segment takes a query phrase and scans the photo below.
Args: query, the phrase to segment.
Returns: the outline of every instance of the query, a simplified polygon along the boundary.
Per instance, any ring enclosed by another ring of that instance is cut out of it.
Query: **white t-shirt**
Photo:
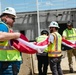
[[[54,37],[51,33],[49,36],[48,42],[49,40],[49,44],[50,42],[53,43],[54,41]]]

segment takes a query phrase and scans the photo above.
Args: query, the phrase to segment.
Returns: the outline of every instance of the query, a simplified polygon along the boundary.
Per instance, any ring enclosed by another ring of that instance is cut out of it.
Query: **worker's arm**
[[[64,39],[66,39],[66,37],[64,36],[61,37]]]
[[[65,39],[66,39],[67,35],[65,29],[62,34],[62,38]]]
[[[0,33],[0,41],[11,40],[12,39],[16,39],[20,37],[20,33],[17,32],[13,33],[1,32]]]
[[[0,23],[0,41],[3,41],[12,39],[16,39],[20,37],[20,33],[16,32],[18,33],[8,33],[9,31],[8,27],[3,23]]]

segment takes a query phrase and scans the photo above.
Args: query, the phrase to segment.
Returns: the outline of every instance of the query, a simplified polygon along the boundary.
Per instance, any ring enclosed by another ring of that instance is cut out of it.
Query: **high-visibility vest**
[[[61,43],[62,39],[61,35],[57,32],[52,33],[53,37],[54,35],[54,40],[52,44],[51,42],[48,46],[48,57],[57,57],[61,56]]]
[[[66,34],[66,39],[69,40],[76,40],[76,32],[75,28],[73,28],[70,30],[67,29],[65,30]]]
[[[0,61],[21,61],[22,60],[21,55],[21,53],[17,50],[13,49],[10,45],[9,41],[0,41]],[[8,33],[10,31],[8,27],[5,23],[1,22],[0,23],[3,23],[8,29]]]
[[[48,38],[48,36],[44,35],[42,35],[36,38],[36,42],[39,42],[37,43],[42,42]],[[43,51],[46,52],[48,51],[48,48],[47,48]]]

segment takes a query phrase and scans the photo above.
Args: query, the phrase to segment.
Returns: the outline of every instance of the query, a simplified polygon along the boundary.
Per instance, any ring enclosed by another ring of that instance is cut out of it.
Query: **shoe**
[[[74,73],[74,72],[73,68],[70,68],[70,73]]]

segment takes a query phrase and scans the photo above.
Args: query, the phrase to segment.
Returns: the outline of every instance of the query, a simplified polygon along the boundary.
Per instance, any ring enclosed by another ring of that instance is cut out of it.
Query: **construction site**
[[[66,30],[66,25],[68,21],[72,21],[73,22],[73,26],[76,27],[75,23],[76,25],[76,9],[74,8],[72,9],[61,10],[57,10],[51,11],[53,10],[41,11],[39,13],[40,31],[44,29],[48,30],[49,23],[52,21],[56,21],[58,22],[60,27],[59,32],[62,36],[62,32],[65,28]],[[23,34],[27,36],[30,41],[34,41],[35,39],[38,35],[38,25],[37,16],[37,12],[31,12],[25,13],[27,12],[23,12],[21,13],[17,13],[18,18],[17,18],[14,26],[14,30],[19,31]],[[31,73],[32,75],[36,74],[34,75],[38,74],[37,65],[37,59],[35,53],[34,55],[24,54],[23,52],[23,62],[20,73],[18,74],[21,75],[30,75],[29,73]],[[75,73],[73,74],[69,73],[68,61],[67,60],[67,54],[65,57],[65,58],[62,59],[62,63],[61,63],[63,71],[64,71],[64,75],[75,75]],[[50,69],[48,72],[48,75],[51,75]],[[67,51],[63,51],[63,54],[66,54],[66,52]],[[28,74],[26,74],[26,70],[27,72]],[[28,65],[29,60],[30,62]],[[76,64],[75,61],[74,64]],[[73,67],[76,68],[76,66]]]
[[[24,11],[20,12],[17,12],[17,17],[15,21],[14,26],[13,28],[15,32],[19,32],[26,36],[29,40],[30,42],[34,42],[35,38],[39,36],[41,31],[44,29],[48,30],[49,31],[48,27],[51,21],[57,21],[59,25],[60,29],[59,28],[59,33],[62,35],[63,30],[66,29],[67,23],[69,21],[71,21],[73,23],[73,27],[75,27],[76,29],[76,6],[71,8],[67,8],[63,6],[62,10],[60,7],[60,9],[56,9],[40,10],[33,11],[27,12],[29,11],[25,12]],[[22,64],[18,75],[38,75],[37,62],[36,54],[30,54],[22,53],[23,61],[23,63]],[[67,55],[66,51],[62,51],[63,58],[62,59],[61,65],[64,75],[76,75],[76,63],[74,55],[73,57],[74,64],[73,62],[74,66],[73,64],[74,69],[74,73],[69,73],[69,69]],[[49,65],[48,67],[48,71],[47,75],[52,75],[51,71],[50,70]]]

